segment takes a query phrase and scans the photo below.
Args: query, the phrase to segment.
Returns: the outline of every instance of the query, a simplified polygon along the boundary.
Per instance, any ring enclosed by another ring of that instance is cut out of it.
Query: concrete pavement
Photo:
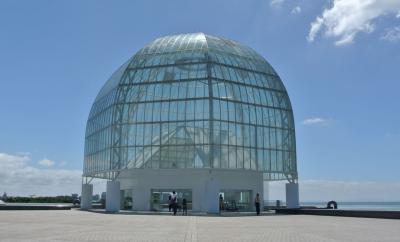
[[[400,220],[337,217],[304,215],[276,215],[228,217],[208,216],[178,216],[123,214],[107,214],[72,210],[70,211],[0,211],[0,241],[15,241],[24,242],[39,241],[43,242],[56,241],[179,241],[267,241],[278,242],[282,241],[289,242],[336,242],[340,241],[347,242],[357,241],[362,242],[376,241],[388,242],[400,242]]]

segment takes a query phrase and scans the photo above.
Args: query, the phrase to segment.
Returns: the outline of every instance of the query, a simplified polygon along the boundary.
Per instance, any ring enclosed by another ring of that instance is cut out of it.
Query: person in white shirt
[[[171,195],[171,200],[173,212],[174,215],[176,215],[177,211],[178,200],[177,195],[175,191],[173,191]]]

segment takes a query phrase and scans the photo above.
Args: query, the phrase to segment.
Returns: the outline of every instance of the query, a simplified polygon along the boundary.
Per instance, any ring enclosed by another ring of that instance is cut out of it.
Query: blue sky
[[[83,160],[84,134],[87,116],[96,94],[111,74],[115,70],[145,44],[158,37],[177,33],[200,32],[232,39],[250,46],[266,58],[278,72],[288,90],[294,111],[296,124],[299,175],[303,191],[302,200],[324,199],[334,195],[323,191],[316,195],[322,185],[330,187],[332,193],[343,200],[372,199],[374,194],[382,194],[384,200],[400,200],[400,126],[399,92],[400,56],[400,0],[324,0],[202,1],[16,1],[1,0],[0,8],[0,192],[5,191],[11,194],[48,194],[78,192]],[[350,186],[348,193],[343,191],[343,186]]]

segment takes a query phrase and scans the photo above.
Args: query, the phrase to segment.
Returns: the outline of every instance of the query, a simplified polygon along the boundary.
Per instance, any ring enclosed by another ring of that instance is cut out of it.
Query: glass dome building
[[[178,198],[186,198],[190,204],[189,208],[198,211],[217,212],[219,205],[218,196],[222,195],[227,207],[240,210],[253,210],[253,198],[258,193],[263,194],[263,181],[287,180],[287,200],[297,206],[298,196],[295,133],[292,107],[286,90],[279,76],[265,59],[250,48],[233,41],[200,33],[161,37],[140,50],[114,73],[98,93],[90,112],[86,128],[82,196],[82,208],[90,208],[86,201],[92,193],[91,177],[107,179],[107,210],[114,211],[124,208],[139,210],[162,210],[168,207],[168,195],[173,190],[178,191]]]

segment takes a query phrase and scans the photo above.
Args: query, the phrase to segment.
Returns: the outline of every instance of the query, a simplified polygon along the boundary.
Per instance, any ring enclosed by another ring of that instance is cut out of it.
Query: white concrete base
[[[120,210],[121,202],[120,182],[118,181],[107,181],[106,190],[106,211],[109,212],[117,212]]]
[[[299,206],[299,187],[298,183],[286,183],[286,204],[287,208],[298,208]]]
[[[93,188],[93,184],[82,184],[81,199],[81,205],[80,203],[81,209],[87,210],[92,208],[92,204]]]
[[[121,182],[121,190],[125,190],[132,189],[132,210],[139,211],[148,211],[151,209],[150,205],[151,189],[190,189],[192,192],[192,211],[197,212],[219,213],[219,192],[222,190],[247,190],[251,191],[250,210],[255,211],[254,202],[255,196],[258,192],[263,199],[263,174],[259,172],[247,170],[220,170],[198,169],[133,169],[122,171],[117,180]]]

